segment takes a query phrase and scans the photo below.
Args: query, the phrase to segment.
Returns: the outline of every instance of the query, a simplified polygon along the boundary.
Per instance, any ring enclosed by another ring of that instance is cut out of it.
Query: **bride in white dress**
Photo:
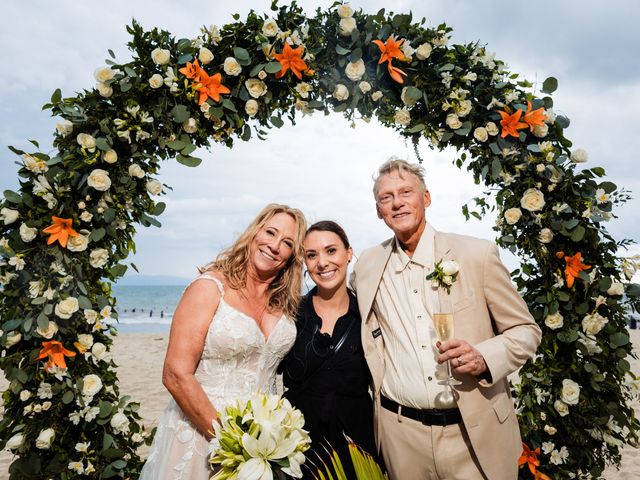
[[[257,391],[275,393],[276,367],[292,346],[297,333],[293,320],[296,313],[302,281],[302,244],[307,223],[301,211],[283,205],[269,204],[231,247],[223,252],[187,287],[174,314],[163,374],[163,382],[173,397],[160,420],[149,455],[139,478],[145,480],[207,480],[214,472],[208,464],[209,445],[218,411],[239,399],[247,399]]]

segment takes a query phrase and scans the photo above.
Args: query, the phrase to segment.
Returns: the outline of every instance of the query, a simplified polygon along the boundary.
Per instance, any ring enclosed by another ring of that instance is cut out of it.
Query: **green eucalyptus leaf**
[[[269,62],[264,68],[265,72],[272,74],[278,73],[282,68],[281,64],[279,62],[275,61],[273,62]]]
[[[3,193],[4,198],[8,201],[15,204],[21,204],[22,202],[22,196],[19,194],[10,190],[5,190]]]
[[[95,230],[94,230],[90,233],[89,237],[92,242],[96,242],[100,240],[104,237],[106,232],[104,228],[99,228]]]
[[[170,112],[173,118],[174,122],[179,123],[183,123],[190,118],[190,114],[189,109],[184,105],[177,105],[172,108]]]
[[[203,161],[199,158],[190,156],[185,156],[181,154],[179,154],[176,158],[177,161],[182,164],[189,167],[197,167]]]
[[[68,404],[72,402],[74,398],[74,394],[73,391],[69,390],[68,390],[63,394],[62,398],[62,402],[65,404]]]
[[[552,93],[556,90],[558,86],[558,82],[556,78],[552,77],[548,77],[548,78],[544,80],[542,90],[543,93],[547,93],[548,94]]]
[[[234,57],[238,60],[249,60],[250,56],[249,52],[245,49],[240,47],[234,47],[233,49]]]

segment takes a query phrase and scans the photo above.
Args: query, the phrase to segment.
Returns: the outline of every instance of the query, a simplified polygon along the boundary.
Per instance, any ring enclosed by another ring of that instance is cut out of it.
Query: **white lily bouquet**
[[[220,424],[214,421],[215,438],[212,442],[214,446],[209,461],[213,466],[220,465],[221,469],[211,477],[211,480],[272,480],[276,478],[285,478],[285,474],[295,478],[303,477],[301,467],[305,460],[304,452],[309,449],[311,439],[304,429],[304,418],[301,412],[292,406],[288,400],[277,395],[259,393],[245,403],[239,401],[219,412]]]

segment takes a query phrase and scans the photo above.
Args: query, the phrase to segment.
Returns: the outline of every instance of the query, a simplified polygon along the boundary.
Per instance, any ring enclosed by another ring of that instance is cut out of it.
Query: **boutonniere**
[[[426,280],[431,280],[433,288],[444,288],[450,295],[450,290],[453,284],[456,280],[459,273],[459,266],[455,260],[446,260],[440,259],[434,266],[433,271],[426,276]]]

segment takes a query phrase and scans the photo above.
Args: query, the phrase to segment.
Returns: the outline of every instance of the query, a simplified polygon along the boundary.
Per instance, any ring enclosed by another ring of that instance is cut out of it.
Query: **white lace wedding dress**
[[[238,400],[247,399],[257,391],[275,393],[277,366],[293,345],[296,334],[295,323],[283,315],[267,339],[252,318],[228,305],[224,300],[223,285],[219,280],[205,273],[197,278],[215,281],[221,292],[221,299],[208,330],[201,358],[195,375],[217,411]],[[148,458],[141,472],[140,480],[206,480],[214,473],[208,465],[209,443],[190,423],[172,398],[160,420]]]

